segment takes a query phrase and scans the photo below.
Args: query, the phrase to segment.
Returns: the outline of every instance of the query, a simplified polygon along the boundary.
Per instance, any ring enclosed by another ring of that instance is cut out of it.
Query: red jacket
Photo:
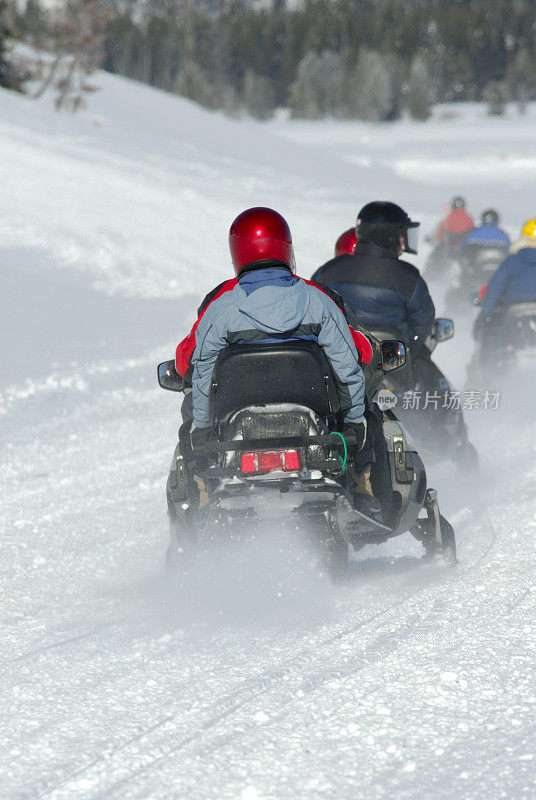
[[[473,219],[464,208],[453,209],[449,214],[441,223],[437,232],[437,240],[442,244],[445,240],[445,233],[453,234],[458,236],[466,233],[474,228],[475,224]]]

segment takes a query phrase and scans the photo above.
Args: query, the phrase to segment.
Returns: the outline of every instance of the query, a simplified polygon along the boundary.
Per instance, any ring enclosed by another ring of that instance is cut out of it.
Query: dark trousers
[[[371,469],[371,476],[370,480],[374,496],[380,500],[384,520],[388,525],[391,518],[393,509],[393,495],[387,443],[384,436],[382,420],[383,416],[377,406],[367,404],[366,414],[367,422],[367,440],[364,450],[364,459],[368,456]],[[365,451],[368,445],[368,453]]]

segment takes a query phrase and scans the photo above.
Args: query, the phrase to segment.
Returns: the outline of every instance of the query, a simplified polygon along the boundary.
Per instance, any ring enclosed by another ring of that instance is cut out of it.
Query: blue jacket
[[[311,279],[320,285],[325,285],[339,292],[366,328],[396,327],[402,339],[409,343],[423,343],[431,332],[435,316],[435,308],[426,284],[415,267],[399,259],[394,252],[371,243],[361,241],[356,245],[355,255],[345,255],[334,258],[316,271]]]
[[[457,248],[461,250],[468,245],[474,245],[492,247],[509,247],[510,241],[508,235],[495,225],[486,225],[474,229],[466,235]]]
[[[505,259],[491,279],[481,306],[483,315],[488,317],[500,303],[506,306],[519,302],[536,301],[536,248],[527,247],[519,250],[516,254],[510,255]]]
[[[195,348],[191,360],[193,367],[192,381],[193,413],[194,424],[200,428],[211,425],[209,414],[209,395],[213,370],[219,352],[229,344],[241,342],[266,342],[297,339],[315,340],[323,349],[340,383],[339,390],[342,406],[346,409],[345,419],[349,422],[358,423],[364,420],[365,381],[358,354],[345,317],[335,302],[319,288],[293,275],[285,268],[266,268],[244,273],[237,283],[232,282],[207,305],[195,331]]]

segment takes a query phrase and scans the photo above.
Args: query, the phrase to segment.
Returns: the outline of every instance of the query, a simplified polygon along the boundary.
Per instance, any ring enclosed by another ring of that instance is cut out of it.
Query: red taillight
[[[241,469],[242,473],[255,473],[257,470],[257,458],[255,453],[243,453],[241,460]]]
[[[276,470],[285,471],[294,471],[300,469],[300,463],[299,452],[296,450],[288,450],[286,451],[263,451],[247,453],[243,453],[241,457],[241,472],[244,474],[264,473]]]
[[[285,470],[287,471],[300,470],[300,463],[299,452],[296,450],[288,450],[284,452],[285,466]]]
[[[281,451],[275,451],[271,452],[267,451],[263,452],[262,451],[257,454],[257,463],[259,472],[268,472],[274,470],[284,470],[284,453]]]

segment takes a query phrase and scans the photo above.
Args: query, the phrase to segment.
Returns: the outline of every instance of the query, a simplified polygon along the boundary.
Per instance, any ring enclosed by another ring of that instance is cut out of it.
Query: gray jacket
[[[220,351],[229,344],[241,342],[254,342],[281,341],[281,334],[288,334],[288,339],[304,339],[316,341],[323,349],[338,379],[342,406],[346,410],[345,419],[349,422],[358,423],[364,420],[364,403],[365,381],[356,347],[344,316],[334,301],[319,288],[291,274],[288,270],[274,269],[259,269],[241,276],[238,283],[229,282],[229,288],[210,302],[199,321],[195,335],[196,343],[191,361],[193,366],[192,385],[194,425],[199,428],[210,426],[209,409],[209,396],[214,365]]]

